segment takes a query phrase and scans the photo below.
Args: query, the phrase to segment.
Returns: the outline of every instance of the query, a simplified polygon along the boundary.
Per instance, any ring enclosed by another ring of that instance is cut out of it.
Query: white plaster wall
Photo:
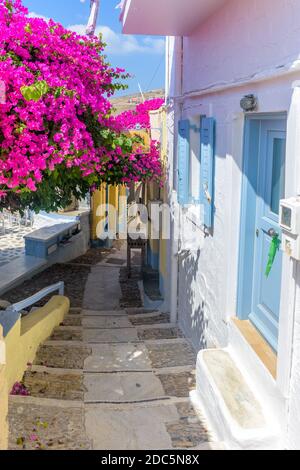
[[[186,73],[184,83],[184,92],[196,90],[252,76],[266,70],[282,66],[299,58],[300,46],[300,0],[228,0],[221,9],[195,31],[192,36],[185,38],[184,42],[185,46],[184,65]]]
[[[240,212],[241,191],[244,117],[239,104],[241,96],[248,93],[255,93],[259,100],[259,111],[265,113],[288,111],[291,103],[293,81],[300,77],[300,72],[291,76],[224,91],[223,93],[209,94],[196,99],[186,99],[183,105],[182,116],[192,119],[196,115],[204,114],[213,116],[216,120],[216,158],[215,181],[215,204],[214,231],[213,235],[205,238],[200,227],[198,238],[199,244],[188,258],[180,259],[179,268],[179,322],[185,332],[192,340],[196,348],[213,344],[223,346],[227,344],[227,320],[236,314]],[[207,333],[203,337],[203,325]]]
[[[259,113],[288,112],[287,196],[294,195],[300,186],[300,176],[298,172],[300,160],[300,115],[295,110],[295,100],[291,108],[294,83],[300,80],[300,69],[288,66],[300,57],[300,0],[228,0],[224,7],[184,41],[183,89],[180,91],[179,39],[177,39],[177,52],[169,62],[169,82],[178,85],[169,87],[169,97],[182,97],[174,100],[170,99],[169,141],[176,146],[177,121],[181,118],[197,119],[202,114],[216,118],[216,143],[215,204],[216,208],[214,234],[205,238],[199,226],[196,246],[191,256],[179,256],[178,307],[178,322],[197,349],[213,345],[225,346],[228,342],[228,319],[236,314],[242,166],[244,116],[240,108],[240,98],[246,94],[253,93],[258,97]],[[282,430],[287,448],[300,449],[300,268],[286,269],[283,287],[289,294],[283,295],[280,324],[282,326],[278,361],[281,369],[277,383],[282,396],[287,398],[288,405],[282,424]],[[173,152],[172,164],[176,175],[176,151]],[[284,336],[284,331],[291,331],[287,345]],[[188,218],[184,214],[182,223],[187,226]],[[217,92],[210,89],[215,86],[219,86]],[[285,65],[285,75],[280,75]],[[265,79],[256,80],[259,75]],[[285,260],[284,266],[290,264]]]

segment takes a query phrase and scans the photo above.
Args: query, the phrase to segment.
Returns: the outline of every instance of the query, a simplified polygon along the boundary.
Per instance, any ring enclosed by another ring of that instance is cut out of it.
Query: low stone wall
[[[29,363],[34,361],[39,346],[50,337],[54,329],[62,322],[70,307],[70,302],[68,298],[63,296],[54,296],[45,306],[36,310],[27,316],[19,320],[9,332],[5,338],[6,354],[6,364],[5,375],[9,392],[15,383],[21,381]]]
[[[8,431],[7,423],[8,403],[8,397],[6,377],[5,372],[6,372],[5,365],[5,345],[2,334],[2,328],[0,325],[0,450],[4,450],[7,449]]]

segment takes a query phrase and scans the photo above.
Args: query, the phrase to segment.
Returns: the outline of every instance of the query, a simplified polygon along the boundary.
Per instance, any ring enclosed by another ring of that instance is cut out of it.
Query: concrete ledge
[[[6,371],[6,375],[8,390],[11,390],[14,384],[22,379],[24,373],[28,367],[28,363],[32,363],[35,359],[36,353],[39,347],[46,339],[50,337],[53,331],[63,320],[65,316],[69,311],[70,303],[68,298],[61,296],[54,296],[45,306],[36,310],[27,316],[20,319],[10,331],[5,339],[7,364]]]

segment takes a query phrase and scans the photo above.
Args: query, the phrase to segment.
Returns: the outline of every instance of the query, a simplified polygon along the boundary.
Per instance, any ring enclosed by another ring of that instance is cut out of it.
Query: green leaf
[[[34,84],[29,86],[25,86],[21,87],[21,92],[24,98],[28,101],[32,100],[36,102],[40,100],[44,95],[48,93],[49,89],[49,87],[46,81],[42,80],[43,81],[39,81]]]
[[[31,24],[30,26],[29,22],[25,27],[25,29],[24,27],[25,32],[32,34]]]

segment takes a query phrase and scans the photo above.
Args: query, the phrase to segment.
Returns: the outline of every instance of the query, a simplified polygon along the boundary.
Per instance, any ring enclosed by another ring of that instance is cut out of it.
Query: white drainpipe
[[[172,216],[171,219],[171,252],[170,287],[170,322],[176,324],[178,319],[178,261],[179,241],[178,237],[179,231],[179,219],[177,198],[177,194],[175,190],[172,190],[171,197]]]
[[[174,175],[178,173],[178,165],[177,158],[173,158],[173,164],[176,163],[173,167],[173,176],[171,196],[172,217],[171,218],[171,255],[170,278],[170,322],[176,324],[178,320],[178,289],[179,267],[179,245],[180,223],[180,210],[177,199],[177,191],[173,188]],[[180,38],[180,58],[178,66],[175,71],[179,74],[180,82],[180,96],[182,96],[183,92],[183,38]],[[175,155],[176,149],[175,145],[173,152]],[[182,115],[182,109],[180,110],[180,115]],[[182,108],[182,103],[180,106]]]

